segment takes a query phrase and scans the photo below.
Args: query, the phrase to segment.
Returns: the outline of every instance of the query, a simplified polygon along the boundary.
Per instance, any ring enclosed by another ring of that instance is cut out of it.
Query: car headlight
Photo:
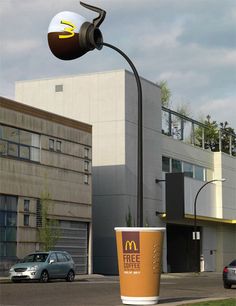
[[[35,272],[38,268],[37,264],[36,266],[28,267],[27,271],[31,271]]]
[[[9,272],[12,272],[10,273],[14,272],[14,269],[13,268],[10,268]]]

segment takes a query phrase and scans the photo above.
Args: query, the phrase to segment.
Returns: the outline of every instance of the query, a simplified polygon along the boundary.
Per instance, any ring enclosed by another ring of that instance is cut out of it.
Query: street
[[[40,305],[49,306],[94,306],[98,305],[109,306],[118,306],[122,305],[119,294],[119,284],[118,277],[96,276],[80,278],[71,284],[63,281],[52,281],[46,284],[36,283],[27,283],[25,282],[16,284],[12,283],[2,282],[0,291],[1,295],[0,306],[36,306]],[[159,304],[168,305],[176,305],[181,302],[196,301],[197,299],[235,297],[236,295],[236,286],[229,290],[223,288],[221,277],[221,273],[204,273],[197,275],[190,273],[188,274],[163,274],[161,280],[161,288]]]

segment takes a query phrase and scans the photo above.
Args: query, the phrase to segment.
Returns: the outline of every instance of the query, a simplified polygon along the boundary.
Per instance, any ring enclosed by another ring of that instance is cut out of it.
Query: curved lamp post
[[[204,187],[213,182],[214,182],[218,181],[223,182],[227,179],[223,178],[221,179],[215,179],[208,181],[204,184],[201,187],[198,191],[195,197],[194,202],[194,231],[193,238],[196,242],[195,244],[196,256],[196,272],[198,272],[198,258],[197,245],[197,240],[200,240],[200,235],[198,238],[197,231],[197,201],[199,194]]]
[[[142,90],[140,78],[134,65],[128,56],[118,48],[110,44],[103,42],[102,34],[99,27],[105,18],[106,12],[100,8],[92,6],[82,2],[79,2],[82,6],[99,14],[93,21],[92,23],[87,21],[84,17],[76,13],[67,11],[61,12],[54,16],[49,26],[48,33],[48,43],[51,51],[56,57],[62,60],[72,60],[82,56],[89,51],[96,49],[101,50],[103,46],[109,47],[117,52],[126,59],[133,71],[137,85],[138,97],[138,141],[137,164],[137,225],[141,227],[143,226],[143,144],[142,121]]]

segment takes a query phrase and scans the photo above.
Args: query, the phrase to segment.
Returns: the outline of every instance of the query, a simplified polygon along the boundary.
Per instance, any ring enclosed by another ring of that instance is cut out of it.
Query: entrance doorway
[[[194,226],[188,226],[172,224],[167,224],[167,260],[168,272],[191,272],[200,271],[200,240],[193,240],[193,236]],[[199,227],[197,230],[200,231]]]

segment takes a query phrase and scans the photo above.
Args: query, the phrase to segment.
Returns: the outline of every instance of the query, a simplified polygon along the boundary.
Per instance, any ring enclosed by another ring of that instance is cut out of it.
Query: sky
[[[218,122],[228,121],[229,125],[236,130],[236,0],[83,0],[89,4],[103,8],[107,13],[106,17],[100,28],[105,42],[115,45],[130,57],[138,70],[139,75],[155,83],[165,79],[171,91],[171,108],[175,109],[179,104],[187,105],[191,117],[198,120],[209,115]],[[73,11],[92,21],[97,15],[81,6],[77,0],[0,0],[0,25],[1,29],[0,50],[0,95],[13,99],[15,82],[21,80],[48,78],[60,76],[124,69],[130,70],[129,66],[119,54],[105,47],[101,50],[95,50],[78,59],[71,61],[62,61],[53,56],[48,47],[47,38],[48,27],[51,20],[56,14],[62,11]]]

